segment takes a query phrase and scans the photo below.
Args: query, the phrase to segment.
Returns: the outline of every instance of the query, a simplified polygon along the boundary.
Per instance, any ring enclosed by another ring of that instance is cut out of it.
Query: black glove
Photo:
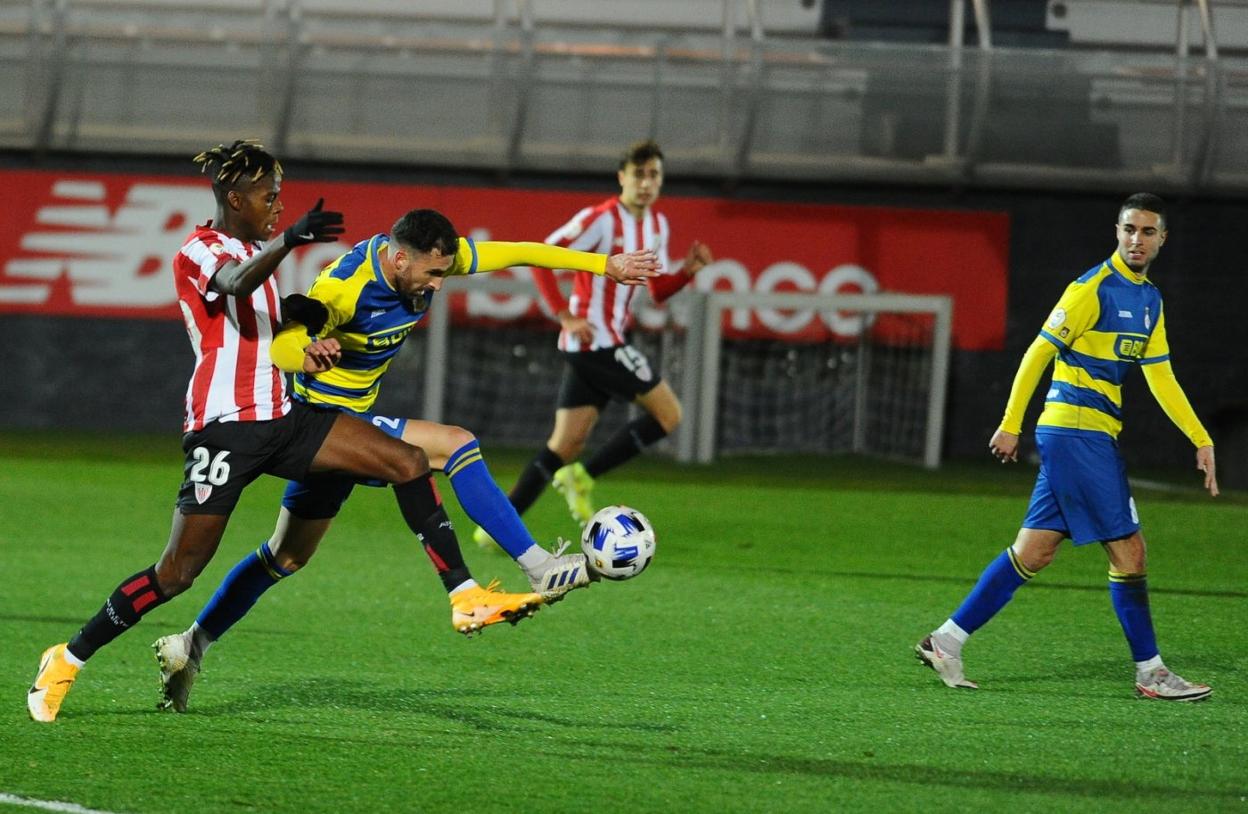
[[[293,322],[298,322],[307,327],[309,334],[314,335],[319,334],[325,326],[329,316],[326,306],[319,301],[301,294],[291,294],[281,299],[281,310],[283,318],[283,325]]]
[[[342,212],[322,211],[323,198],[317,201],[316,205],[294,224],[286,229],[283,234],[286,247],[290,248],[311,243],[324,243],[333,242],[346,231],[343,226],[344,218]]]

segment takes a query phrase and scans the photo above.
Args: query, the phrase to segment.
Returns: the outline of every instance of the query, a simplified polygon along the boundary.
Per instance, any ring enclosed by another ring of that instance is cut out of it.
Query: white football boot
[[[965,678],[961,658],[943,650],[935,640],[935,634],[926,637],[917,644],[914,649],[918,659],[927,666],[934,670],[948,687],[955,688],[978,689],[978,685]]]
[[[1135,692],[1141,698],[1176,701],[1198,701],[1209,697],[1213,691],[1208,685],[1190,682],[1171,672],[1166,667],[1162,666],[1148,671],[1137,671],[1135,682]]]
[[[158,709],[172,709],[176,712],[183,713],[187,711],[189,694],[200,670],[200,660],[193,655],[193,632],[189,629],[181,633],[161,637],[152,644],[161,672],[162,697],[158,704]]]
[[[541,595],[544,603],[549,605],[561,600],[570,590],[585,587],[599,578],[589,568],[586,556],[582,553],[564,554],[571,542],[559,539],[555,550],[543,563],[526,572],[534,592]]]

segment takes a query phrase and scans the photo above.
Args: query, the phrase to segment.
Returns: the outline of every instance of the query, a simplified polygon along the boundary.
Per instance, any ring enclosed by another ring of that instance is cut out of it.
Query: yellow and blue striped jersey
[[[311,403],[332,405],[357,412],[367,412],[376,400],[380,385],[379,381],[408,334],[425,314],[434,294],[428,291],[418,302],[403,296],[384,277],[378,251],[387,247],[389,236],[383,233],[356,244],[353,249],[323,269],[311,286],[308,295],[324,304],[329,312],[328,321],[319,336],[336,338],[342,346],[342,358],[336,367],[318,374],[297,373],[294,378],[294,391],[297,397]],[[477,248],[470,238],[461,238],[452,264],[445,276],[473,274],[478,270]]]
[[[1128,371],[1136,364],[1150,365],[1168,361],[1170,355],[1160,292],[1146,277],[1131,270],[1116,253],[1069,285],[1040,332],[1040,337],[1056,346],[1057,352],[1051,386],[1046,394],[1045,407],[1037,423],[1036,433],[1103,433],[1116,438],[1122,427],[1121,385]]]

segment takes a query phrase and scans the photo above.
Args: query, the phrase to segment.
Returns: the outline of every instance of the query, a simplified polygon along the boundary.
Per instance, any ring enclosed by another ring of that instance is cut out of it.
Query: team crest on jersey
[[[1150,328],[1151,324],[1150,309],[1146,305],[1144,315],[1144,325],[1146,330]]]
[[[1060,307],[1054,309],[1049,318],[1048,323],[1048,327],[1055,329],[1065,321],[1067,315],[1065,309]]]
[[[196,483],[194,488],[195,496],[197,503],[202,505],[210,497],[214,487],[210,484],[202,483]]]

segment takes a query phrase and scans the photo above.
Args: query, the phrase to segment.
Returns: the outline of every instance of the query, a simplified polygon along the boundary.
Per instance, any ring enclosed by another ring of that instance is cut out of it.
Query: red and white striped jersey
[[[173,260],[176,293],[195,356],[195,368],[186,392],[184,432],[199,430],[213,421],[265,421],[286,415],[290,409],[284,377],[270,360],[269,347],[281,324],[280,299],[275,280],[271,276],[247,298],[222,294],[209,288],[212,277],[229,261],[243,262],[259,251],[259,244],[248,244],[205,225],[195,229]]]
[[[546,243],[578,250],[610,254],[651,248],[658,256],[662,276],[646,280],[655,303],[664,301],[682,288],[691,278],[672,269],[668,255],[670,231],[666,216],[648,207],[640,219],[635,218],[615,196],[599,204],[583,209],[546,239]],[[534,280],[545,302],[555,315],[567,309],[575,316],[587,319],[595,332],[592,343],[587,344],[565,331],[559,336],[559,349],[571,352],[614,347],[625,343],[625,334],[633,319],[629,305],[637,287],[620,285],[608,276],[576,271],[571,299],[565,300],[550,269],[533,268]]]

